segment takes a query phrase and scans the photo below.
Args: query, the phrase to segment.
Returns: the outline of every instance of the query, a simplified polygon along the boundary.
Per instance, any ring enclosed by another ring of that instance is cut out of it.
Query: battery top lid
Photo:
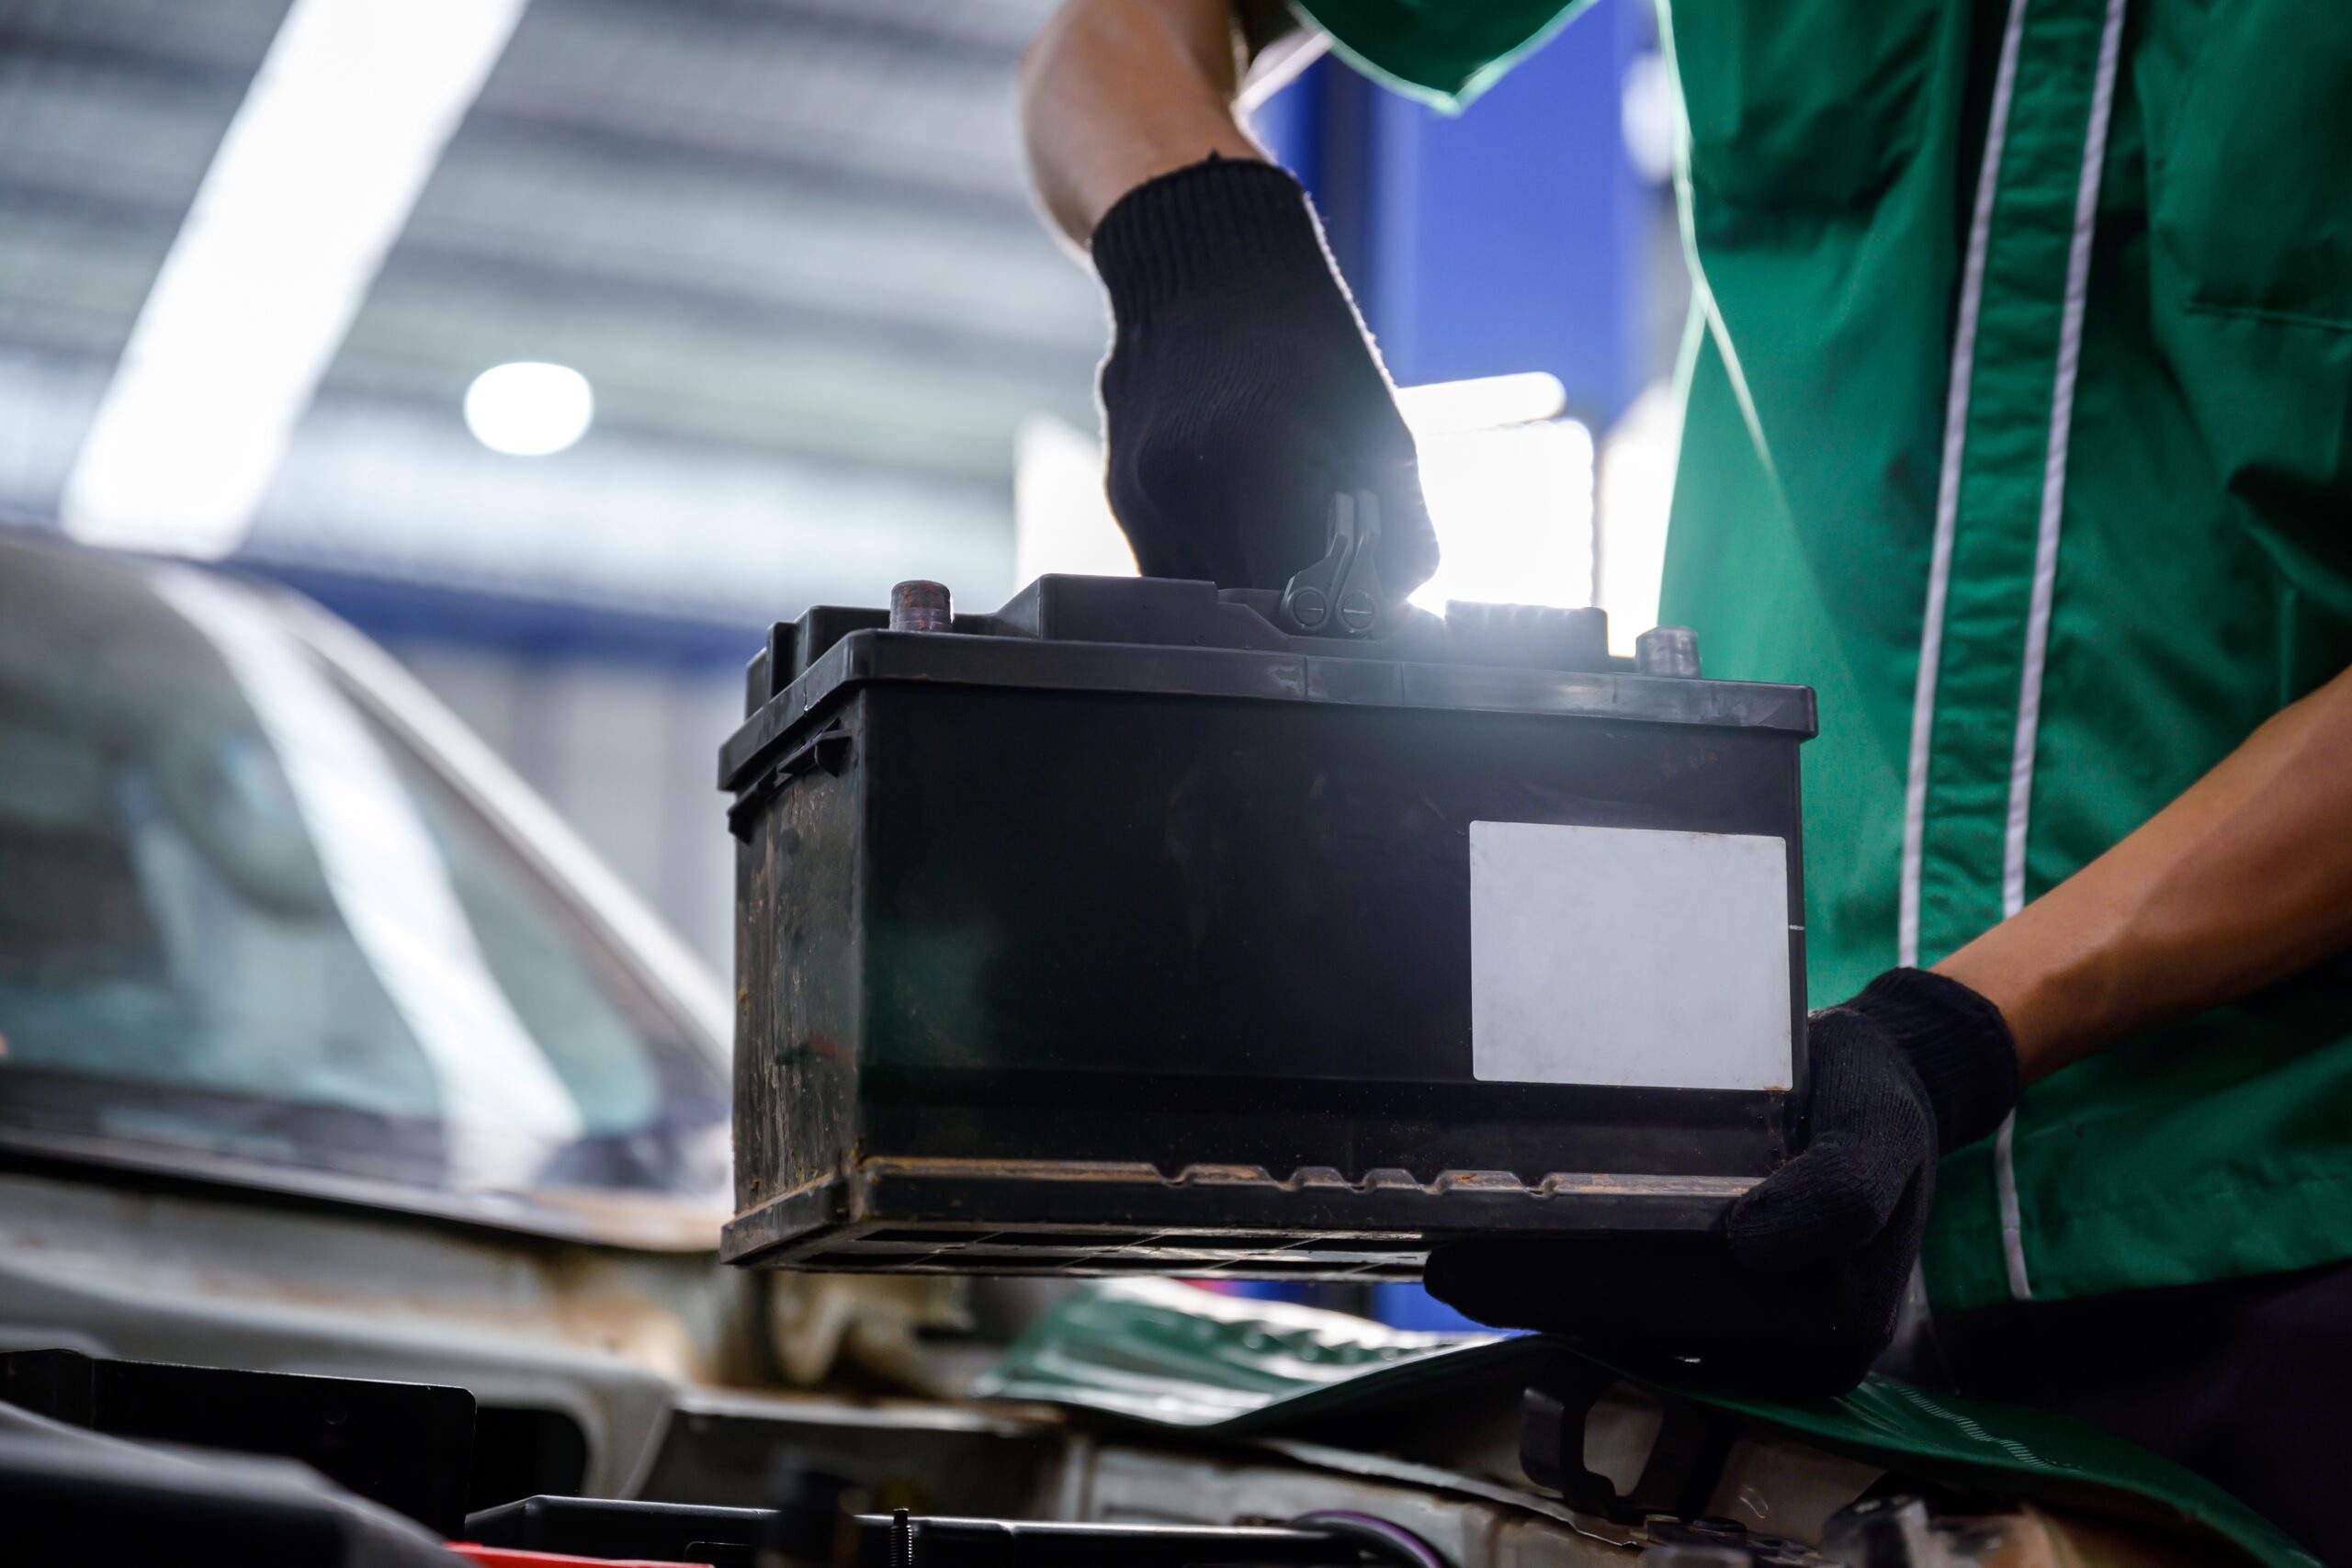
[[[1452,602],[1442,616],[1405,604],[1387,607],[1374,636],[1290,631],[1280,594],[1187,581],[1052,574],[1037,579],[993,614],[954,613],[936,584],[904,584],[900,615],[883,608],[812,607],[796,622],[778,622],[747,671],[746,723],[721,750],[721,788],[731,788],[775,746],[848,687],[887,681],[1563,714],[1815,734],[1814,693],[1804,687],[1650,673],[1608,652],[1608,618],[1601,609]]]

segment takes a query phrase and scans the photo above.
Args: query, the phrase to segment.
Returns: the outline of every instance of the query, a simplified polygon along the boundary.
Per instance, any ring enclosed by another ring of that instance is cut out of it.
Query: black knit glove
[[[1713,1374],[1776,1393],[1838,1393],[1856,1384],[1889,1342],[1926,1225],[1939,1155],[1992,1133],[2015,1103],[2019,1084],[2014,1041],[1996,1007],[1965,985],[1925,970],[1899,969],[1883,974],[1849,1003],[1814,1013],[1808,1023],[1807,1145],[1801,1154],[1736,1202],[1715,1235],[1577,1238],[1538,1243],[1476,1243],[1434,1252],[1425,1276],[1431,1293],[1481,1322],[1561,1332],[1603,1355],[1637,1361],[1695,1357]]]
[[[1437,551],[1420,491],[1415,446],[1370,341],[1333,266],[1304,191],[1287,173],[1266,164],[1214,158],[1154,179],[1125,196],[1101,220],[1091,242],[1094,263],[1110,294],[1115,335],[1099,383],[1106,426],[1109,499],[1145,575],[1211,580],[1225,587],[1276,589],[1325,555],[1330,498],[1338,491],[1369,491],[1378,497],[1383,539],[1376,565],[1386,592],[1400,598],[1435,571]]]

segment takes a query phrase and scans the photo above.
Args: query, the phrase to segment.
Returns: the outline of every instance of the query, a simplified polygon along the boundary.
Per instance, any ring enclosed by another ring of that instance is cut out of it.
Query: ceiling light
[[[275,473],[291,434],[441,152],[508,39],[525,0],[294,0],[224,135],[143,306],[65,484],[59,509],[67,531],[94,542],[218,557],[237,547]]]
[[[469,428],[488,448],[513,456],[534,457],[553,454],[574,445],[588,430],[594,416],[594,394],[588,380],[578,371],[563,365],[540,362],[514,362],[494,367],[477,377],[464,396],[464,415]]]
[[[1413,603],[1436,612],[1453,600],[1577,607],[1593,603],[1594,446],[1586,425],[1563,419],[1420,435],[1419,472],[1428,511],[1442,552],[1438,573],[1411,595]]]
[[[1399,388],[1397,404],[1416,436],[1546,421],[1559,416],[1566,407],[1565,388],[1555,376],[1537,371]]]

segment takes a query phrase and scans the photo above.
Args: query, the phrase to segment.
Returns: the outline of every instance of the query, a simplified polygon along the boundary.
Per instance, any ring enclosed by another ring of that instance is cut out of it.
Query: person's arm
[[[2188,791],[2098,859],[1934,967],[1991,999],[2006,1019],[2016,1042],[2020,1076],[2029,1082],[2150,1028],[2237,998],[2352,946],[2352,670],[2277,714]]]
[[[1102,215],[1123,196],[1150,179],[1216,155],[1254,161],[1263,154],[1240,124],[1236,106],[1279,85],[1323,47],[1321,36],[1298,29],[1279,0],[1067,0],[1023,55],[1019,102],[1024,141],[1038,197],[1055,225],[1070,240],[1084,245]]]
[[[1438,551],[1419,485],[1417,452],[1384,368],[1335,267],[1306,190],[1265,158],[1242,127],[1238,110],[1322,47],[1319,36],[1294,27],[1281,0],[1067,0],[1023,58],[1020,96],[1024,136],[1038,198],[1055,227],[1083,247],[1109,298],[1114,339],[1098,382],[1104,419],[1106,496],[1145,575],[1277,591],[1329,549],[1336,496],[1371,494],[1379,531],[1375,559],[1383,596],[1397,604],[1434,572]]]

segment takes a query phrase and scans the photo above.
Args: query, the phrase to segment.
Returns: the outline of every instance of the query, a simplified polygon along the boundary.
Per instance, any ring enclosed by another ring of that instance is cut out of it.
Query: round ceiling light
[[[469,428],[486,446],[504,454],[530,457],[550,455],[572,446],[585,434],[594,418],[594,393],[585,377],[567,366],[540,362],[513,362],[493,367],[477,377],[464,396],[464,415]]]

